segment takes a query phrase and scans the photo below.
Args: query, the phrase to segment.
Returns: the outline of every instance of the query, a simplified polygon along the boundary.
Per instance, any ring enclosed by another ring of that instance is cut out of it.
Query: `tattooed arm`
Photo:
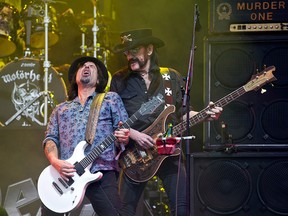
[[[60,160],[58,157],[58,149],[54,141],[50,140],[47,140],[44,149],[45,154],[50,163],[60,174],[64,179],[68,181],[68,177],[74,176],[74,172],[77,171],[74,169],[74,165],[71,164],[64,160]]]

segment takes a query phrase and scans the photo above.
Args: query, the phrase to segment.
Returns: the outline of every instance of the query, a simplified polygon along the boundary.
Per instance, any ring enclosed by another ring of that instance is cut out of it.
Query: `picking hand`
[[[153,146],[155,143],[154,139],[150,136],[146,134],[133,129],[131,129],[131,138],[139,145],[143,148],[146,149],[153,147]]]
[[[76,172],[76,170],[74,166],[75,165],[73,165],[68,162],[64,160],[62,160],[56,159],[55,161],[54,159],[52,166],[53,164],[53,166],[59,173],[63,179],[67,181],[69,180],[68,177],[73,177],[75,172]]]

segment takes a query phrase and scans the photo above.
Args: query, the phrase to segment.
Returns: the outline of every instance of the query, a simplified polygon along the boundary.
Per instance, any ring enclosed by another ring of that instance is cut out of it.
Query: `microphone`
[[[156,141],[157,151],[159,155],[170,155],[174,154],[176,146],[179,142],[179,141],[183,139],[183,140],[188,139],[195,139],[195,136],[187,136],[183,137],[165,137],[157,138]]]

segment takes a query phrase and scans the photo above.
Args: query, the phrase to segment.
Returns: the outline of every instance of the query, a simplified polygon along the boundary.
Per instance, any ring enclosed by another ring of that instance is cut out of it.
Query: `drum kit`
[[[48,115],[57,104],[66,100],[67,92],[65,82],[61,75],[64,75],[56,70],[64,67],[52,67],[48,58],[49,49],[61,41],[61,31],[58,25],[58,19],[55,7],[51,6],[54,4],[66,4],[65,2],[50,0],[32,0],[22,8],[21,12],[11,5],[7,3],[0,2],[0,58],[3,64],[0,64],[0,101],[1,105],[0,110],[0,126],[4,127],[9,126],[23,127],[28,126],[46,126]],[[107,60],[109,53],[109,47],[102,48],[97,38],[97,32],[100,30],[96,23],[100,16],[96,9],[96,0],[92,1],[93,7],[93,17],[86,18],[84,11],[78,16],[74,16],[72,9],[68,9],[65,13],[73,14],[74,19],[81,21],[78,25],[81,33],[81,44],[79,44],[79,56],[93,56],[101,59],[107,66]],[[87,27],[91,27],[93,38],[92,46],[87,44]],[[22,57],[19,58],[14,55],[20,48]],[[66,68],[65,73],[70,65],[65,64]]]

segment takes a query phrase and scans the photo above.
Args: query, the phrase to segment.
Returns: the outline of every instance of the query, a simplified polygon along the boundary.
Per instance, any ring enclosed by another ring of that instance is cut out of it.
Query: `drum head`
[[[44,73],[43,62],[35,59],[26,58],[8,63],[0,70],[0,89],[1,93],[0,100],[1,107],[0,108],[0,121],[5,126],[43,126],[44,118],[44,107],[45,103],[44,84]],[[53,68],[49,68],[48,71],[48,106],[48,118],[55,105],[66,100],[67,94],[65,83],[57,71]]]

